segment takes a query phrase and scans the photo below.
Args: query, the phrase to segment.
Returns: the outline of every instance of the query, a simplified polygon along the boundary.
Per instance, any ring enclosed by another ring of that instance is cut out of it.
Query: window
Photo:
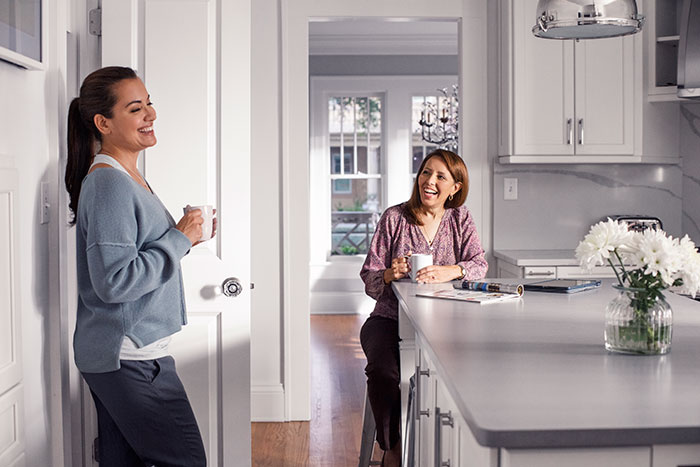
[[[311,77],[309,145],[310,264],[329,268],[342,276],[347,273],[347,264],[362,261],[361,255],[367,252],[378,221],[385,209],[405,201],[410,197],[413,181],[410,174],[418,168],[425,155],[438,146],[423,142],[417,128],[422,103],[426,98],[438,103],[439,89],[451,87],[458,77],[445,75],[423,77],[387,76]],[[416,165],[411,161],[415,154]]]
[[[330,142],[331,216],[331,254],[340,255],[366,254],[379,216],[384,208],[381,195],[382,139],[382,102],[379,97],[369,96],[333,96],[328,101],[328,131]]]

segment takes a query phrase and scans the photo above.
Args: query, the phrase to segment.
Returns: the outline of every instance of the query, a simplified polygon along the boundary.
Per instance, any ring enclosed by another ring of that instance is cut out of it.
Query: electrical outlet
[[[40,224],[46,224],[49,222],[50,214],[49,191],[49,182],[41,182],[41,191],[40,195],[41,199],[40,201],[41,205]]]
[[[504,200],[518,200],[518,178],[504,178]]]

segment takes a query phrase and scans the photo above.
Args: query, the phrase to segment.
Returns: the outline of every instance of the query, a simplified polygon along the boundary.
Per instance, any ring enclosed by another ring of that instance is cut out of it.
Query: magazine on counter
[[[518,299],[522,296],[518,293],[500,292],[493,292],[452,288],[433,291],[421,291],[416,293],[416,296],[455,300],[482,304],[510,300]]]

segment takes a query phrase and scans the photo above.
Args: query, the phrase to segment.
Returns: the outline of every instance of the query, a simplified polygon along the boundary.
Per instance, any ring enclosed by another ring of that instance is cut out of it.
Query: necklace
[[[432,245],[439,230],[442,218],[443,218],[445,211],[443,211],[439,218],[433,218],[432,224],[437,223],[437,226],[432,237],[430,235],[426,227],[425,223],[418,225],[425,238],[428,244],[432,250]]]

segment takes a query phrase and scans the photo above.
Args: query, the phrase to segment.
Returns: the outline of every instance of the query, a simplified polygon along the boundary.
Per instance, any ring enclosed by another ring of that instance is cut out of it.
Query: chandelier
[[[442,94],[436,98],[436,102],[425,101],[423,105],[419,122],[421,129],[421,136],[424,141],[437,145],[440,148],[458,152],[459,126],[459,108],[458,85],[454,84],[451,88],[444,88],[436,90]]]

